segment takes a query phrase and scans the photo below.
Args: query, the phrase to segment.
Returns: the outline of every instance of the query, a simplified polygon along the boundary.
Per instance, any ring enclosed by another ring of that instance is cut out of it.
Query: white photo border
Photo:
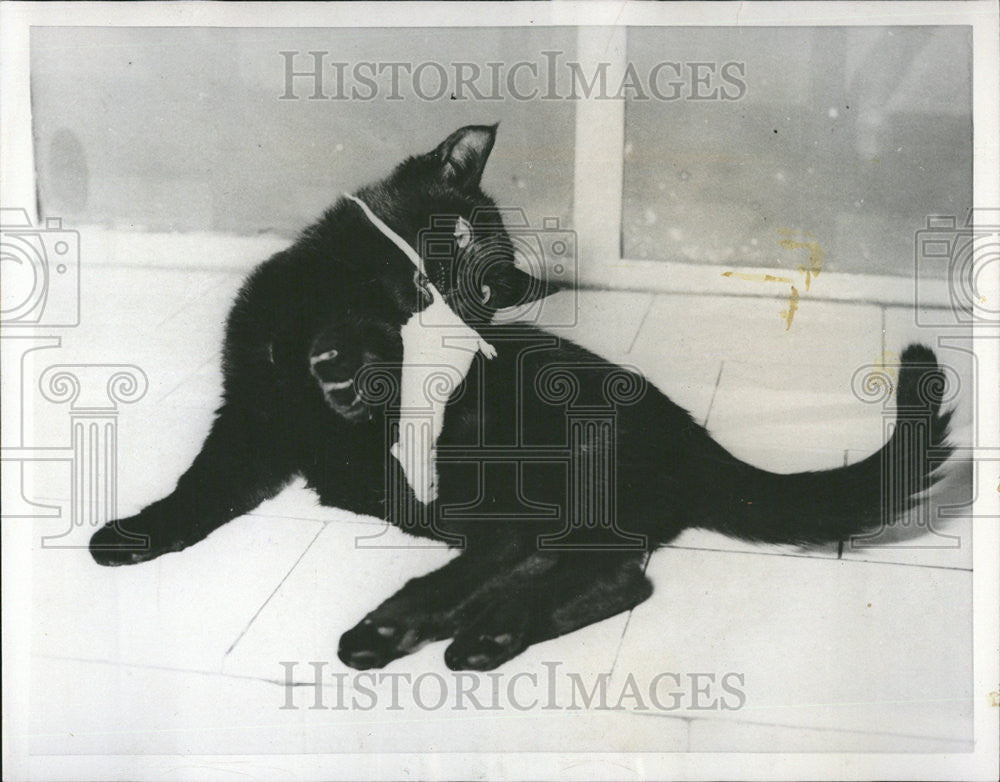
[[[208,756],[29,756],[26,731],[30,702],[28,670],[31,611],[30,533],[19,525],[3,526],[3,760],[6,779],[216,779],[234,773],[246,778],[281,779],[480,778],[524,778],[582,780],[613,778],[920,779],[996,779],[998,758],[998,710],[990,695],[1000,689],[999,617],[1000,491],[979,491],[973,513],[992,522],[977,525],[973,552],[975,751],[968,754],[905,754],[578,753],[568,756],[552,753],[324,755]],[[418,27],[551,25],[594,26],[688,25],[793,26],[971,25],[974,33],[974,203],[977,208],[1000,206],[998,6],[989,0],[901,2],[616,3],[594,2],[513,3],[159,3],[0,3],[0,205],[34,204],[34,165],[32,159],[28,40],[31,26],[91,26],[346,27],[379,26]],[[1000,335],[995,324],[975,324],[975,349],[983,375],[978,390],[978,443],[998,444]],[[997,486],[995,464],[977,463],[978,487]],[[981,292],[992,302],[1000,298],[1000,281],[993,278]]]

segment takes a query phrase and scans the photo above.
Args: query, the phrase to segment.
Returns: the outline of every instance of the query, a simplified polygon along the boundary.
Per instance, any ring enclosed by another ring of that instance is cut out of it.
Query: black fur
[[[341,637],[340,659],[357,669],[380,666],[434,639],[454,638],[444,657],[451,668],[491,669],[536,643],[629,609],[652,593],[641,566],[645,552],[672,540],[686,527],[703,527],[757,542],[809,544],[836,541],[878,525],[883,511],[882,476],[887,465],[910,480],[892,513],[903,512],[934,479],[926,451],[945,441],[949,414],[940,410],[941,373],[931,350],[913,345],[905,351],[897,389],[903,421],[882,450],[863,461],[840,469],[784,475],[762,471],[733,457],[685,412],[638,375],[604,361],[585,349],[530,326],[489,326],[493,311],[549,292],[515,267],[511,242],[479,181],[494,140],[495,126],[462,128],[431,152],[405,161],[386,179],[358,192],[376,213],[414,247],[433,217],[446,234],[460,215],[474,228],[472,245],[428,264],[428,273],[453,307],[495,345],[500,355],[490,362],[478,355],[465,383],[450,397],[438,454],[440,499],[426,509],[415,502],[387,448],[402,355],[400,325],[427,303],[411,264],[364,216],[357,205],[342,198],[289,249],[276,255],[251,273],[229,315],[225,342],[223,403],[202,450],[171,495],[94,533],[90,551],[101,565],[133,564],[187,547],[277,492],[296,474],[303,474],[323,504],[388,519],[409,533],[463,546],[463,554],[441,569],[409,583]],[[353,392],[324,393],[319,381],[354,379]],[[608,458],[615,466],[610,474],[592,468]],[[572,475],[583,475],[583,485],[573,489]]]

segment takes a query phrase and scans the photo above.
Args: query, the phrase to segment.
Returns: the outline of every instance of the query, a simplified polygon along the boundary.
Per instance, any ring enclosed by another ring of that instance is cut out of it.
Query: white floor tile
[[[551,333],[572,340],[608,360],[617,361],[627,352],[653,300],[653,294],[644,293],[612,291],[579,290],[559,292],[545,299],[543,308],[537,312],[530,305],[525,312],[510,311],[509,319],[536,323]],[[505,312],[500,319],[505,322],[508,318]]]
[[[901,519],[863,536],[845,541],[842,557],[851,560],[953,568],[971,570],[973,561],[973,519],[967,515],[972,483],[970,465],[955,465],[954,471],[933,488],[930,494],[919,507],[912,510]]]
[[[809,548],[790,545],[776,545],[753,543],[732,538],[716,532],[698,529],[687,529],[666,548],[696,549],[714,551],[725,551],[740,552],[753,555],[771,555],[801,557],[817,557],[829,559],[838,557],[838,543],[833,543]]]
[[[121,230],[91,226],[81,228],[81,266],[86,269],[107,266],[131,267],[135,266],[147,269],[165,269],[189,271],[206,270],[216,272],[222,270],[238,273],[247,271],[270,255],[290,245],[289,239],[271,234],[244,236],[206,232],[156,233]]]
[[[462,686],[476,693],[482,706],[491,706],[491,682],[477,675],[461,680],[449,675],[420,684],[399,680],[398,691],[422,691],[425,708],[410,706],[392,709],[391,686],[366,684],[376,698],[359,698],[354,709],[351,696],[344,695],[344,709],[335,709],[336,697],[324,691],[323,709],[313,709],[313,690],[295,688],[291,709],[286,709],[286,688],[269,682],[224,676],[40,658],[34,661],[32,687],[31,754],[175,754],[179,756],[202,754],[484,752],[563,752],[571,764],[573,752],[609,752],[630,750],[683,751],[687,744],[688,727],[681,719],[646,719],[618,712],[546,710],[544,681],[537,690],[524,680],[514,686],[520,710],[512,706],[505,695],[511,679],[500,679],[499,709],[477,709],[464,696],[459,710],[457,691]],[[442,683],[448,698],[435,709]]]
[[[328,661],[339,670],[350,670],[335,657],[339,637],[410,579],[442,566],[456,554],[442,545],[408,536],[386,524],[327,524],[305,556],[225,659],[225,673],[275,678],[283,673],[280,661]],[[390,665],[416,671],[429,670],[445,672],[441,644],[435,644]]]
[[[657,347],[657,339],[647,336],[645,326],[632,350],[625,359],[625,363],[638,367],[649,380],[653,384],[672,401],[688,412],[696,422],[703,425],[708,420],[717,390],[717,384],[724,369],[721,361],[694,359],[690,357],[665,354]]]
[[[834,730],[814,730],[778,725],[766,725],[726,720],[698,719],[691,722],[690,752],[771,752],[794,753],[802,752],[821,753],[845,752],[916,753],[955,753],[972,751],[972,742],[949,739],[939,739],[880,732],[857,732]],[[886,726],[888,730],[895,726]]]
[[[323,527],[317,522],[243,517],[217,530],[205,540],[181,552],[167,554],[151,562],[126,567],[106,568],[95,564],[86,548],[91,529],[78,527],[71,536],[58,540],[59,545],[75,544],[78,548],[43,548],[38,541],[32,553],[33,607],[33,653],[219,672],[225,654]],[[50,525],[36,522],[37,542]]]
[[[304,479],[296,478],[275,497],[262,503],[248,515],[280,518],[313,520],[325,523],[332,522],[346,523],[351,525],[364,524],[372,525],[378,529],[384,528],[385,523],[375,517],[363,516],[345,510],[321,505],[315,493],[306,486]]]
[[[646,682],[659,672],[740,674],[746,699],[741,709],[711,713],[679,712],[677,716],[706,716],[808,729],[868,732],[968,741],[972,732],[971,572],[792,557],[776,557],[668,549],[653,555],[648,571],[657,588],[652,598],[633,611],[614,675],[619,679],[629,673]],[[778,748],[761,745],[755,751],[772,751]]]
[[[303,670],[310,660],[329,661],[332,670],[349,671],[335,656],[339,637],[411,578],[425,574],[447,562],[456,552],[406,535],[394,528],[363,523],[328,524],[318,539],[226,658],[225,673],[271,678],[283,675],[282,660],[301,661]],[[507,671],[546,671],[545,663],[557,663],[564,671],[591,676],[610,671],[628,616],[623,613],[578,631],[534,646],[501,668]],[[413,655],[396,660],[386,668],[391,671],[448,673],[442,657],[447,642],[443,641],[425,647]]]
[[[129,411],[119,417],[118,460],[118,509],[122,516],[130,515],[172,491],[181,475],[190,465],[200,451],[214,419],[214,406],[176,407],[161,405],[152,409]]]
[[[776,299],[660,294],[656,298],[646,320],[650,333],[658,336],[663,351],[675,355],[688,355],[704,359],[733,360],[749,363],[821,366],[827,364],[837,365],[846,357],[878,358],[881,347],[881,316],[879,307],[803,300],[790,328],[779,315],[784,303]]]
[[[730,361],[724,367],[709,422],[709,429],[713,437],[736,456],[761,468],[782,472],[827,469],[843,465],[845,450],[850,449],[871,454],[884,443],[883,416],[881,410],[862,403],[850,392],[850,376],[835,378],[839,372],[779,364],[753,365]]]

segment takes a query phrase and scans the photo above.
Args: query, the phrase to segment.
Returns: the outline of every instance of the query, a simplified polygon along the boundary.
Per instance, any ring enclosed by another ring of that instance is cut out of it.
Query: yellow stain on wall
[[[897,388],[899,372],[899,367],[901,360],[900,355],[892,351],[887,350],[883,350],[880,355],[876,357],[875,366],[891,379],[891,393],[895,394]]]
[[[806,231],[805,236],[811,241],[797,241],[791,238],[785,238],[779,241],[779,245],[784,249],[792,251],[804,249],[808,251],[808,264],[797,267],[799,271],[805,274],[805,291],[809,290],[812,279],[818,277],[823,268],[826,251],[814,237]],[[787,237],[791,236],[788,229],[779,229],[779,234]]]
[[[800,296],[798,291],[794,285],[791,285],[791,292],[789,296],[787,309],[781,311],[780,315],[786,321],[786,331],[790,330],[795,314],[798,309],[798,304]]]
[[[806,241],[794,238],[800,233],[788,227],[780,227],[775,230],[783,238],[778,242],[782,248],[789,251],[804,250],[808,251],[807,264],[798,266],[797,270],[805,275],[805,291],[809,290],[813,279],[819,276],[823,268],[826,252],[814,235],[805,231],[800,234]],[[786,331],[790,330],[795,314],[799,308],[800,295],[791,278],[765,274],[753,274],[728,271],[722,273],[722,277],[733,278],[753,282],[775,282],[792,284],[787,307],[779,313],[786,324]]]
[[[901,359],[900,355],[892,351],[887,350],[883,350],[876,359],[875,363],[877,367],[885,372],[895,379],[898,379],[898,369]]]
[[[751,274],[728,271],[722,274],[723,277],[735,278],[747,281],[756,282],[772,282],[791,283],[794,281],[790,278],[782,277],[778,277],[768,274]]]

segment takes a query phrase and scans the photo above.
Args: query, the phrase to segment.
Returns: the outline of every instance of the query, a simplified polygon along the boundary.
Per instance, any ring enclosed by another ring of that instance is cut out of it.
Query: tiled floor
[[[541,704],[527,709],[423,708],[415,692],[403,688],[397,708],[313,710],[312,662],[325,663],[323,698],[333,703],[339,680],[350,697],[362,697],[369,680],[352,678],[334,655],[339,635],[408,578],[425,572],[453,556],[441,547],[420,547],[378,521],[319,506],[298,483],[193,548],[134,568],[100,569],[83,548],[91,530],[59,519],[34,520],[30,750],[38,754],[86,753],[472,751],[503,748],[520,750],[795,751],[965,751],[971,748],[971,524],[959,518],[939,528],[951,537],[918,534],[892,546],[861,548],[848,541],[814,550],[748,545],[708,532],[688,531],[647,563],[656,594],[633,611],[538,646],[501,668],[497,686],[540,696]],[[856,369],[922,335],[902,311],[871,306],[805,302],[788,332],[774,300],[585,292],[561,295],[545,305],[560,330],[615,361],[637,366],[738,456],[778,471],[831,467],[860,458],[882,442],[884,410],[854,398],[850,382]],[[69,430],[69,411],[36,395],[38,373],[52,363],[134,364],[149,378],[147,394],[118,413],[118,509],[128,514],[166,492],[197,451],[219,394],[218,350],[225,311],[247,268],[276,247],[275,241],[129,235],[84,233],[82,324],[62,333],[62,346],[34,352],[24,363],[25,445],[64,446]],[[25,467],[25,498],[67,509],[71,481],[66,463]],[[604,679],[613,709],[545,709],[549,683],[563,705],[578,697],[570,672],[589,688]],[[388,666],[387,673],[449,677],[439,642]],[[692,676],[716,698],[725,675],[744,694],[741,708],[697,709]],[[644,695],[659,674],[668,674],[682,706],[656,709]],[[938,502],[959,503],[969,495],[967,477],[957,473]],[[960,438],[972,418],[962,395],[958,425]],[[295,662],[290,679],[303,686],[286,690],[283,662]],[[954,366],[966,384],[972,367],[958,358]],[[45,535],[58,536],[58,548],[40,545]],[[494,680],[475,676],[482,694]]]

